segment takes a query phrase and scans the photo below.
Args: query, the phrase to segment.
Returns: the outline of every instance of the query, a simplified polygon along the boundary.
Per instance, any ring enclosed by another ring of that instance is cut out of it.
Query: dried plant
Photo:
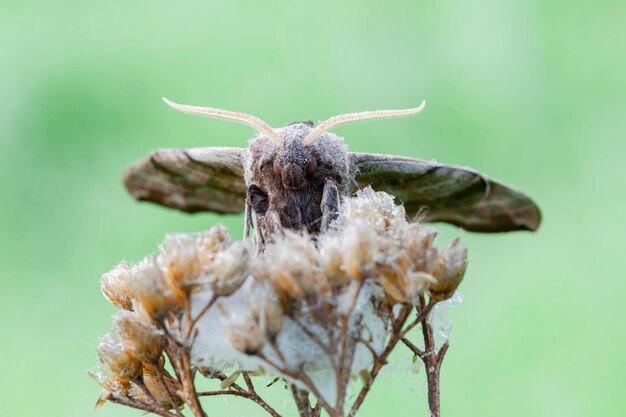
[[[391,196],[368,188],[343,201],[338,217],[324,234],[316,236],[283,231],[257,255],[246,242],[234,241],[223,227],[217,226],[197,235],[168,235],[157,256],[148,257],[136,265],[120,264],[101,278],[103,295],[121,309],[113,318],[113,330],[99,339],[98,351],[102,365],[91,374],[104,389],[97,405],[110,401],[168,417],[182,416],[185,406],[197,417],[206,417],[200,398],[215,396],[239,396],[253,401],[274,417],[281,415],[259,395],[256,382],[262,376],[281,380],[288,386],[301,417],[320,416],[323,410],[331,417],[355,416],[396,345],[404,344],[426,365],[430,414],[439,417],[439,372],[449,342],[438,340],[430,318],[435,305],[452,297],[463,277],[467,263],[467,252],[458,239],[442,250],[433,245],[438,233],[434,228],[408,222],[403,206],[395,205]],[[410,331],[421,327],[425,346],[419,347],[406,338]],[[219,382],[219,388],[210,392],[199,390],[200,377]],[[350,393],[357,394],[349,404]]]

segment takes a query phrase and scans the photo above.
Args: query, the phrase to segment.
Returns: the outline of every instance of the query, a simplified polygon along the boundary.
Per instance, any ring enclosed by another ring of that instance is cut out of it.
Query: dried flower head
[[[259,312],[260,326],[263,330],[265,335],[268,340],[273,342],[282,329],[283,313],[284,313],[277,295],[271,288],[266,288],[262,298],[262,305]]]
[[[132,310],[132,304],[131,277],[130,266],[125,262],[121,262],[112,270],[102,275],[101,280],[101,288],[102,292],[109,301],[120,308],[128,310]]]
[[[198,234],[196,238],[198,244],[199,254],[203,265],[209,265],[213,260],[216,254],[222,251],[231,245],[233,241],[226,228],[222,225],[217,225],[210,228],[208,231]]]
[[[250,315],[239,319],[232,319],[227,325],[227,334],[230,341],[235,349],[247,355],[254,355],[261,351],[266,342],[266,339],[257,321]]]
[[[221,296],[229,296],[240,287],[249,275],[249,271],[250,249],[242,242],[236,242],[227,247],[217,254],[211,264],[207,266],[207,272],[211,277],[210,286],[215,294]]]
[[[264,253],[252,254],[245,242],[234,242],[224,227],[218,226],[195,236],[180,234],[168,235],[157,257],[149,257],[132,267],[123,263],[101,278],[104,295],[123,309],[113,317],[114,330],[100,339],[98,353],[109,374],[97,380],[105,388],[99,403],[110,400],[141,408],[160,407],[157,411],[180,407],[185,399],[195,415],[200,415],[193,391],[194,368],[207,378],[219,378],[223,390],[241,391],[236,379],[242,374],[246,379],[256,372],[274,374],[295,387],[312,391],[329,415],[338,416],[350,385],[361,379],[368,387],[376,376],[371,370],[386,363],[387,343],[398,343],[404,336],[399,333],[414,307],[427,314],[436,302],[450,298],[461,281],[467,265],[467,252],[457,239],[441,252],[435,245],[437,230],[407,221],[404,209],[394,204],[392,196],[367,188],[344,201],[337,218],[323,234],[316,236],[288,231],[276,234],[265,242]],[[175,379],[165,369],[165,356],[176,371]]]
[[[436,283],[429,288],[429,292],[432,298],[439,300],[444,300],[450,298],[454,293],[463,279],[467,266],[467,249],[460,243],[460,239],[457,238],[447,247],[442,251],[434,268],[433,274],[436,279]]]
[[[169,313],[181,308],[182,296],[181,292],[170,285],[167,279],[164,275],[155,258],[151,257],[145,259],[132,268],[132,289],[134,298],[138,301],[146,313],[154,320],[161,323]]]
[[[349,225],[339,237],[343,246],[342,267],[349,278],[361,280],[367,277],[373,270],[377,253],[382,239],[374,229],[368,228],[364,221],[359,224]]]
[[[117,312],[113,318],[114,328],[122,338],[133,355],[138,359],[145,364],[156,364],[161,356],[165,340],[162,331],[158,330],[149,320],[149,318],[143,315],[140,310],[136,312],[124,311]]]
[[[310,296],[315,292],[322,292],[326,289],[324,281],[320,279],[316,266],[318,256],[318,252],[309,236],[287,231],[285,234],[277,238],[275,242],[265,247],[265,253],[261,255],[259,260],[263,265],[257,267],[263,278],[268,280],[287,297],[293,299]]]
[[[184,291],[189,293],[190,285],[202,274],[202,267],[198,243],[194,237],[181,233],[166,235],[165,243],[161,248],[158,258],[158,262],[161,267],[166,273],[171,285]]]
[[[126,381],[131,381],[142,375],[142,366],[141,362],[134,354],[128,343],[119,332],[113,331],[100,337],[98,347],[98,354],[102,363],[106,366],[113,376],[120,378]]]

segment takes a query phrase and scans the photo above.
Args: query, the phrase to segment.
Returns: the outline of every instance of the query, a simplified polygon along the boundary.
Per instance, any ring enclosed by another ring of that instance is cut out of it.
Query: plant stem
[[[440,372],[443,360],[450,344],[446,341],[437,353],[432,326],[428,322],[428,316],[421,324],[424,343],[424,349],[423,351],[406,338],[402,338],[402,342],[416,355],[422,360],[425,366],[428,390],[428,400],[430,413],[431,417],[440,417]],[[420,297],[419,310],[426,311],[427,306],[424,297]],[[429,306],[434,303],[430,302]]]

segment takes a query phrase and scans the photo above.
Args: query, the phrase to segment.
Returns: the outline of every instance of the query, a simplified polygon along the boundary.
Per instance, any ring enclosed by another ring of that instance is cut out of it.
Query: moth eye
[[[317,168],[317,160],[315,157],[311,156],[307,164],[306,170],[306,174],[310,176],[311,175],[312,175],[316,172]]]
[[[278,158],[275,158],[273,164],[273,169],[275,173],[277,176],[281,176],[281,168],[279,163]]]
[[[269,200],[267,194],[260,188],[254,184],[251,184],[248,189],[248,193],[247,197],[250,204],[255,212],[260,215],[264,215],[269,207]]]

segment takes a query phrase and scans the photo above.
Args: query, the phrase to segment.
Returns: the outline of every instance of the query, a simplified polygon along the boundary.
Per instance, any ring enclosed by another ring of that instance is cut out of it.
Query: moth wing
[[[358,153],[350,153],[351,164],[354,171],[356,184],[359,188],[370,185],[377,191],[384,191],[395,196],[402,203],[410,217],[423,213],[422,222],[448,222],[470,231],[483,232],[500,232],[520,230],[536,230],[540,223],[540,211],[532,200],[518,191],[499,182],[487,178],[479,172],[466,168],[441,164],[434,162],[380,154]]]
[[[165,149],[154,151],[150,156],[131,165],[124,173],[124,182],[127,189],[134,198],[141,201],[148,201],[190,213],[207,211],[225,214],[244,212],[246,189],[244,178],[243,157],[245,148],[208,147],[206,148],[176,149]]]

